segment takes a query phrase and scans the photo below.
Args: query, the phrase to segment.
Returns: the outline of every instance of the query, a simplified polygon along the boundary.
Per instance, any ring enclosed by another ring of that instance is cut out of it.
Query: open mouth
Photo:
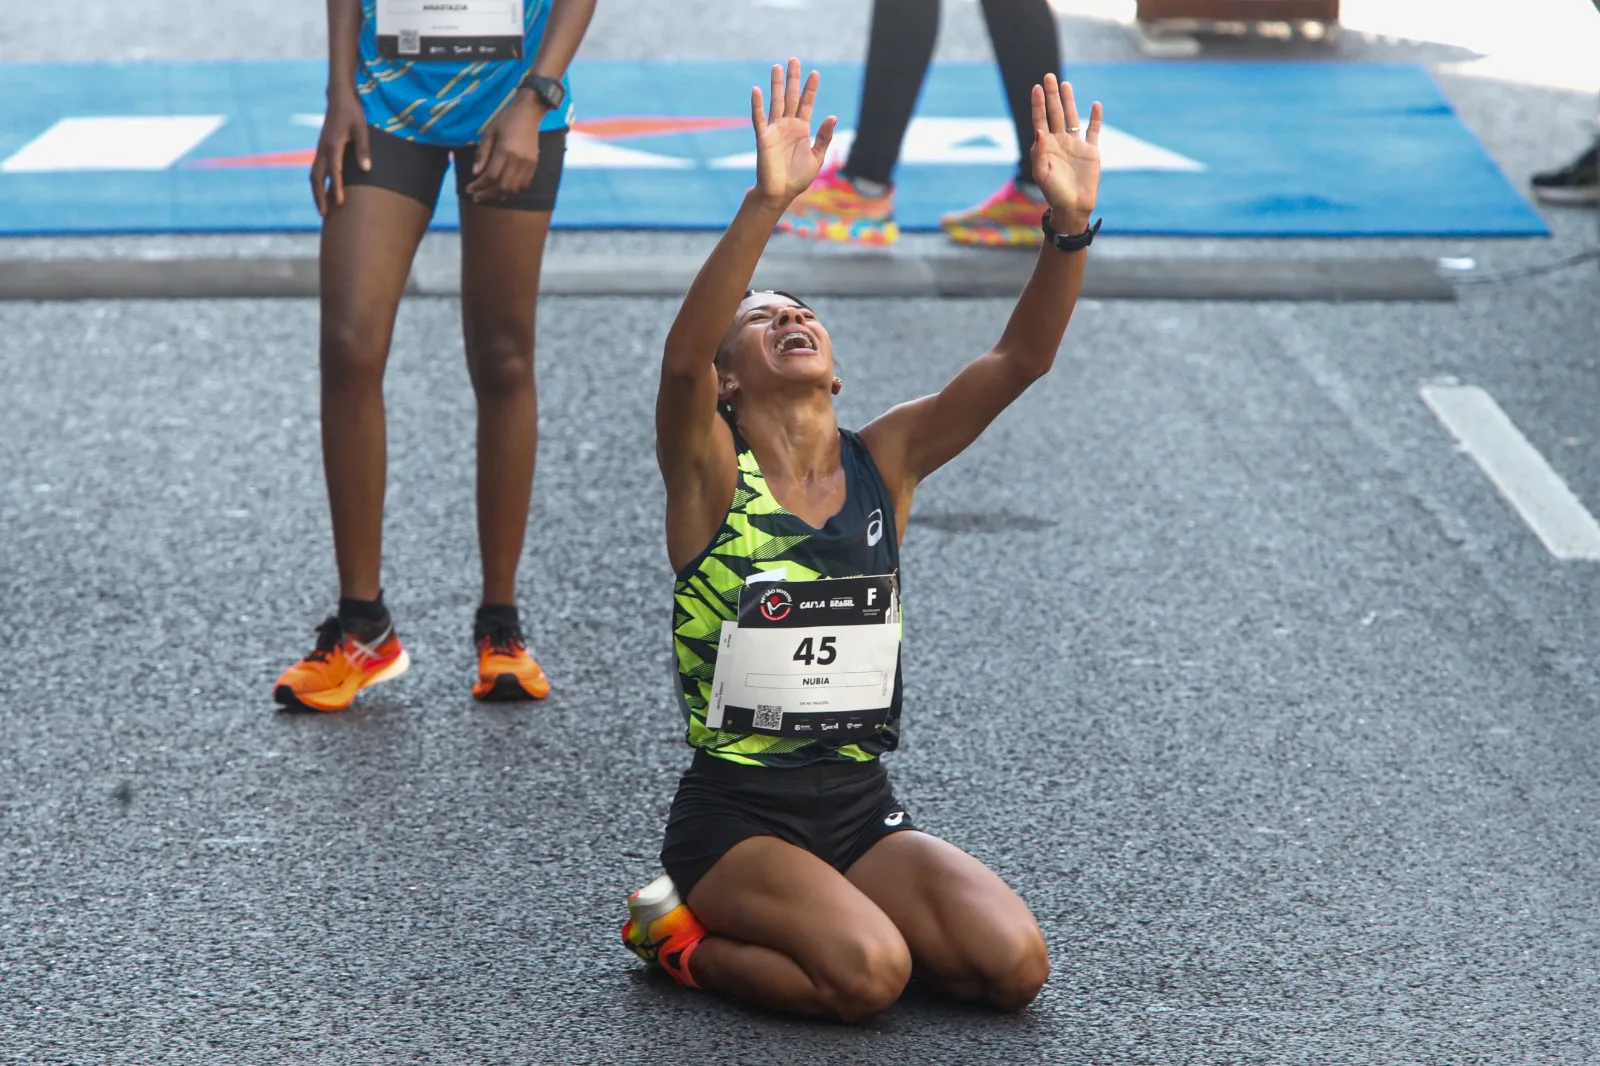
[[[805,329],[797,329],[784,332],[778,336],[775,346],[775,350],[779,355],[800,354],[813,354],[817,351],[815,339]]]

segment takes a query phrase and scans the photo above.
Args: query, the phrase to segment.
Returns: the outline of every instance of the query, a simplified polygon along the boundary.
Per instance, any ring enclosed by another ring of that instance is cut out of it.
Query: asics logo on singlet
[[[900,825],[904,819],[904,811],[897,811],[888,815],[883,821],[884,826],[895,827]]]
[[[877,545],[883,536],[883,524],[881,508],[871,512],[867,526],[867,543],[869,547]]]

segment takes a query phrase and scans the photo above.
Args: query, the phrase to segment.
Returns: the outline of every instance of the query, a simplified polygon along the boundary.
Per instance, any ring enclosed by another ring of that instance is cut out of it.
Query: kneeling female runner
[[[759,178],[689,292],[666,342],[657,411],[658,458],[667,490],[667,549],[676,573],[674,639],[692,758],[672,806],[661,857],[667,874],[632,897],[623,942],[684,985],[718,990],[770,1008],[857,1022],[894,1004],[913,973],[953,996],[1016,1011],[1033,1001],[1049,973],[1045,942],[1029,909],[1001,879],[961,849],[914,829],[878,759],[897,744],[901,700],[899,546],[917,484],[961,452],[1054,361],[1080,288],[1099,178],[1100,104],[1081,133],[1071,88],[1048,75],[1033,91],[1033,171],[1051,206],[1037,263],[999,342],[938,393],[896,407],[855,433],[838,427],[832,398],[839,390],[829,335],[810,308],[787,294],[746,291],[763,250],[782,213],[819,173],[836,120],[827,117],[812,141],[810,121],[819,80],[794,60],[772,71],[770,115],[757,88],[751,93]]]

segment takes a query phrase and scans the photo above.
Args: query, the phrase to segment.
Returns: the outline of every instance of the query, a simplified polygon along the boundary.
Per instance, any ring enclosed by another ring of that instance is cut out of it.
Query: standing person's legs
[[[892,184],[904,137],[934,54],[940,17],[940,0],[875,0],[855,135],[843,173],[861,183],[871,182],[861,190],[873,194]],[[1031,114],[1031,100],[1024,100],[1024,109]]]
[[[543,253],[552,215],[465,203],[461,205],[463,330],[467,365],[478,411],[476,495],[483,582],[482,606],[515,606],[517,574],[525,538],[538,441],[538,399],[534,368],[535,319]]]
[[[273,691],[279,704],[331,711],[347,708],[364,687],[403,674],[409,663],[381,597],[382,532],[386,476],[386,422],[382,386],[395,318],[417,247],[429,224],[448,159],[445,149],[413,143],[374,129],[369,131],[372,169],[361,170],[352,145],[343,157],[343,202],[331,205],[323,221],[320,251],[320,396],[323,457],[340,587],[339,610],[319,627],[315,650],[280,676]]]
[[[386,483],[386,420],[382,385],[395,319],[417,246],[429,223],[432,207],[388,188],[357,186],[348,190],[346,204],[331,211],[323,226],[320,259],[321,326],[320,330],[321,416],[324,461],[342,600],[377,601],[381,588],[382,521]]]
[[[1030,150],[1035,136],[1032,119],[1031,94],[1034,86],[1041,83],[1046,72],[1061,77],[1062,55],[1055,16],[1047,0],[982,0],[982,8],[1016,130],[1020,155],[1016,179],[1032,185]]]
[[[1018,138],[1019,160],[1016,175],[981,205],[943,217],[942,226],[952,239],[961,244],[1009,247],[1035,247],[1043,240],[1040,225],[1046,204],[1032,180],[1030,152],[1035,138],[1031,112],[1031,92],[1047,72],[1059,75],[1061,52],[1055,16],[1047,0],[982,0],[982,7]]]
[[[560,180],[565,144],[565,130],[541,133],[539,167],[528,189],[499,204],[485,205],[461,198],[463,331],[468,369],[477,403],[477,508],[483,579],[482,597],[473,632],[480,651],[480,671],[473,693],[480,698],[515,699],[542,698],[550,689],[542,670],[527,652],[517,609],[517,574],[525,541],[538,443],[538,399],[535,372],[535,324],[543,255]],[[458,174],[471,175],[472,153],[464,151],[457,155]]]
[[[779,224],[779,231],[809,238],[841,242],[881,245],[897,240],[899,231],[893,215],[893,175],[907,129],[934,52],[940,16],[940,0],[875,0],[857,126],[845,166],[824,168],[806,192],[796,199]]]

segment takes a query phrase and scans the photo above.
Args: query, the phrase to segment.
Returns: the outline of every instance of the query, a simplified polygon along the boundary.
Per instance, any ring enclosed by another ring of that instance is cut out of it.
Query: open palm
[[[1032,117],[1037,134],[1031,155],[1034,180],[1050,204],[1055,217],[1086,216],[1093,211],[1097,201],[1101,164],[1099,142],[1102,123],[1102,106],[1097,102],[1092,105],[1087,129],[1081,129],[1071,83],[1059,83],[1053,74],[1047,74],[1032,92]]]
[[[791,200],[807,189],[822,167],[836,124],[834,115],[824,119],[813,141],[809,125],[820,80],[819,72],[813,71],[802,83],[800,60],[791,57],[786,70],[777,64],[772,67],[770,113],[766,109],[760,87],[752,88],[752,120],[757,142],[757,188],[761,195],[777,200]]]

